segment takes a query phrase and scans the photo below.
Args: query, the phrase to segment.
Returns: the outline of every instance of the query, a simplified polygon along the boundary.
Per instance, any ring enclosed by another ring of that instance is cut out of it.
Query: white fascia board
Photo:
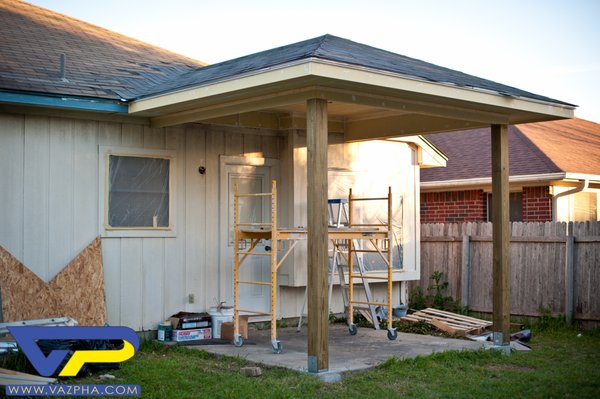
[[[537,113],[560,118],[574,118],[574,107],[524,98],[516,98],[481,89],[460,87],[449,83],[432,82],[413,77],[341,63],[312,58],[232,77],[218,81],[156,95],[133,101],[129,106],[129,113],[133,114],[171,105],[238,91],[304,77],[319,77],[381,87],[388,89],[405,91],[420,94],[505,108],[517,111]]]
[[[446,167],[448,158],[436,147],[430,142],[420,135],[416,136],[410,136],[388,139],[390,141],[402,142],[415,144],[426,155],[420,157],[420,167]]]
[[[580,180],[578,181],[584,180],[588,180],[595,183],[599,183],[600,181],[600,175],[576,173],[567,172],[565,178],[565,179]]]
[[[308,62],[288,64],[280,67],[272,68],[249,73],[218,81],[187,88],[177,89],[169,92],[151,96],[133,101],[129,107],[129,114],[152,110],[161,107],[201,99],[251,88],[307,76],[310,75],[310,66]]]
[[[488,90],[477,88],[469,88],[457,86],[451,83],[433,82],[413,76],[407,76],[394,73],[323,60],[317,60],[311,64],[310,70],[316,75],[333,79],[341,79],[353,82],[393,89],[463,101],[477,103],[521,111],[545,114],[563,118],[573,118],[575,107],[532,99],[512,97]]]
[[[457,189],[463,187],[467,187],[491,185],[492,181],[492,177],[488,177],[484,178],[460,179],[453,180],[422,182],[420,184],[421,189]],[[556,173],[509,176],[509,183],[526,183],[549,182],[555,180],[561,180],[565,178],[566,174],[563,172]]]

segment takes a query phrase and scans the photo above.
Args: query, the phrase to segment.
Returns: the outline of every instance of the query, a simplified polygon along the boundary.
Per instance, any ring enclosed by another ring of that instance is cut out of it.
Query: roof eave
[[[429,190],[454,190],[482,186],[490,186],[492,182],[492,177],[482,177],[480,178],[459,179],[436,181],[421,181],[420,186],[422,191]],[[522,184],[548,182],[565,179],[567,175],[565,172],[559,172],[555,173],[550,173],[525,175],[509,176],[509,182]]]
[[[445,108],[443,117],[466,121],[474,120],[481,125],[497,123],[513,124],[569,118],[574,117],[574,106],[522,98],[517,98],[483,90],[430,81],[373,69],[315,58],[310,58],[199,85],[141,98],[130,103],[129,113],[154,117],[154,125],[164,126],[264,109],[272,106],[303,102],[307,99],[317,97],[350,102],[366,101],[370,106],[381,108],[395,107],[418,113],[432,105]],[[342,90],[353,95],[337,97],[323,89]],[[389,99],[373,101],[375,95]]]

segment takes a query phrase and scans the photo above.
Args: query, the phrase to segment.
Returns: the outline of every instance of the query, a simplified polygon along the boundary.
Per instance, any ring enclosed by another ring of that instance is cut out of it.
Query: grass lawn
[[[600,330],[584,332],[578,337],[578,330],[563,328],[552,328],[544,331],[534,330],[531,344],[533,353],[515,353],[508,357],[492,351],[449,352],[408,360],[393,359],[372,370],[345,374],[341,383],[325,384],[310,376],[279,368],[263,368],[263,375],[257,378],[241,376],[240,368],[247,364],[243,359],[216,357],[205,352],[183,347],[168,348],[154,343],[145,343],[133,359],[122,364],[121,369],[110,372],[117,377],[117,383],[140,384],[144,398],[196,398],[203,397],[226,398],[246,397],[278,398],[320,397],[342,398],[369,397],[466,398],[600,398]],[[93,378],[76,381],[80,383],[106,383]]]

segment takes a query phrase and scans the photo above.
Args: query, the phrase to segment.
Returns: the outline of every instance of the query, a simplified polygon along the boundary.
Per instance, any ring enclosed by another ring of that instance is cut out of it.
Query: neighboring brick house
[[[509,126],[510,221],[534,222],[539,221],[573,221],[600,220],[600,124],[580,119],[567,120]],[[434,223],[480,221],[489,221],[491,217],[491,174],[490,129],[474,129],[449,133],[426,135],[427,139],[448,156],[447,168],[425,169],[421,171],[421,223]]]

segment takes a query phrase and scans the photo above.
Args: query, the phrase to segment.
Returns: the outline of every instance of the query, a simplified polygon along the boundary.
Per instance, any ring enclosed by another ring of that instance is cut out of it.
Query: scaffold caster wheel
[[[273,340],[271,341],[273,353],[276,354],[280,354],[282,351],[282,346],[281,341],[275,340]]]
[[[243,339],[240,334],[236,334],[234,337],[234,338],[233,342],[236,347],[240,347],[243,346]]]
[[[348,327],[350,335],[356,335],[357,333],[357,328],[355,324],[352,324]]]
[[[396,340],[398,334],[395,328],[391,329],[388,329],[387,336],[389,340]]]

